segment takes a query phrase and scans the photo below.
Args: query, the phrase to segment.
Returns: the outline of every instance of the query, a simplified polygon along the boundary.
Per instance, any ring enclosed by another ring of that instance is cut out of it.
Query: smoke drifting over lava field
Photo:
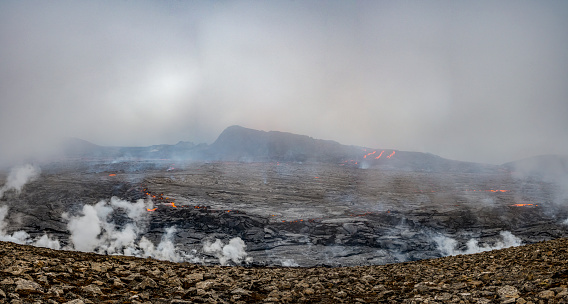
[[[50,248],[136,256],[209,264],[236,265],[305,266],[325,265],[338,266],[371,265],[409,261],[466,253],[472,253],[568,236],[568,197],[566,190],[566,157],[550,156],[497,165],[490,165],[448,160],[432,154],[351,146],[283,132],[265,132],[235,126],[227,128],[212,145],[185,143],[137,148],[97,146],[77,139],[68,141],[59,160],[14,168],[0,176],[0,239]]]

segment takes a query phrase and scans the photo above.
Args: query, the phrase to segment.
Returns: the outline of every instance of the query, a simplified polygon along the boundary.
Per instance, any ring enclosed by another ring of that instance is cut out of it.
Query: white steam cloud
[[[151,201],[138,200],[135,204],[113,196],[110,201],[100,201],[94,205],[84,205],[79,215],[71,216],[65,213],[61,216],[68,221],[67,227],[70,233],[70,245],[63,249],[104,254],[149,257],[176,262],[186,261],[196,263],[203,261],[194,255],[197,251],[193,249],[191,255],[178,249],[173,241],[176,231],[176,227],[167,228],[160,242],[157,246],[143,235],[146,231],[146,226],[148,213],[145,209],[154,207]],[[230,260],[237,265],[244,261],[248,263],[252,261],[252,257],[247,259],[246,246],[243,240],[237,237],[230,240],[228,244],[224,245],[220,239],[213,243],[204,243],[203,252],[215,255],[219,260],[219,264],[226,265]],[[8,206],[0,206],[0,241],[7,241],[17,243],[49,248],[58,250],[62,248],[60,242],[46,234],[33,240],[28,233],[22,230],[9,234],[6,230],[8,224],[6,220],[8,216]],[[112,217],[117,214],[125,215],[128,219],[126,224],[120,227],[113,222]]]
[[[177,262],[181,262],[185,260],[188,260],[192,262],[198,262],[199,259],[190,255],[185,254],[182,257],[178,252],[173,241],[173,237],[177,229],[173,226],[166,229],[166,234],[163,235],[161,241],[156,248],[153,243],[144,237],[140,240],[139,245],[142,251],[144,257],[151,257],[162,260],[167,260]]]
[[[5,241],[12,242],[20,244],[27,244],[39,247],[44,247],[58,250],[61,248],[60,244],[58,240],[52,239],[46,234],[36,240],[32,240],[27,232],[21,230],[10,234],[6,233],[6,228],[8,225],[6,221],[8,214],[8,206],[0,206],[0,241]]]
[[[465,250],[461,250],[457,249],[458,242],[454,239],[443,235],[437,236],[433,238],[437,245],[441,253],[445,256],[450,256],[462,254],[470,254],[493,250],[522,245],[522,240],[514,235],[508,231],[502,231],[500,233],[502,240],[497,242],[492,246],[487,244],[480,246],[478,240],[472,238],[467,242]]]
[[[20,193],[24,185],[29,182],[36,180],[39,176],[42,170],[38,167],[30,164],[26,164],[21,166],[12,168],[7,178],[6,182],[2,188],[0,188],[0,198],[2,198],[5,192],[9,190],[14,190],[18,193]]]
[[[172,240],[176,231],[174,227],[167,228],[166,233],[157,247],[141,233],[145,232],[145,226],[140,224],[146,222],[145,218],[147,215],[146,208],[151,207],[151,202],[142,200],[132,203],[112,197],[110,202],[101,201],[94,205],[84,205],[82,211],[82,215],[70,217],[67,215],[63,216],[69,219],[68,228],[71,234],[70,238],[72,249],[87,252],[94,252],[102,254],[115,254],[131,256],[147,257],[178,262],[187,260],[196,261],[196,257],[177,250]],[[112,215],[118,212],[124,212],[130,221],[121,228],[111,221]]]
[[[6,229],[8,225],[6,219],[8,216],[8,206],[0,206],[0,241],[8,241],[20,244],[29,244],[40,247],[45,247],[53,249],[60,249],[59,241],[51,239],[46,233],[38,239],[32,240],[27,232],[23,231],[17,231],[11,234],[7,233]],[[12,168],[8,176],[5,184],[0,189],[0,198],[3,198],[5,191],[14,190],[19,194],[24,186],[26,184],[37,179],[41,173],[41,169],[38,167],[30,164],[26,164],[21,166]]]
[[[203,248],[204,252],[212,254],[219,259],[219,263],[224,266],[227,265],[228,261],[232,261],[236,264],[240,264],[243,260],[247,263],[252,262],[252,258],[248,257],[247,259],[247,254],[245,250],[246,246],[243,240],[239,237],[235,237],[230,240],[228,244],[225,245],[221,240],[217,239],[214,243],[209,242],[205,242]]]

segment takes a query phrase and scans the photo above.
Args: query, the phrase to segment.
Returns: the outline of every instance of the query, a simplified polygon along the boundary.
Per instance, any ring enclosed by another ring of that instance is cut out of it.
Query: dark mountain
[[[376,149],[354,146],[343,145],[337,142],[329,140],[315,139],[308,136],[276,131],[261,131],[238,126],[230,126],[221,133],[214,143],[210,145],[202,144],[197,145],[190,142],[180,142],[174,145],[155,145],[147,147],[105,147],[96,145],[80,139],[72,139],[65,142],[64,147],[65,155],[69,157],[82,158],[94,158],[157,159],[256,162],[278,161],[285,162],[317,162],[339,164],[364,168],[377,167],[390,170],[423,171],[427,172],[438,171],[480,172],[486,170],[493,170],[498,166],[492,166],[446,159],[429,153],[411,152],[388,149]]]
[[[232,161],[283,161],[306,162],[322,162],[356,166],[364,168],[379,167],[386,169],[413,171],[455,171],[476,173],[486,170],[494,170],[497,166],[450,160],[428,153],[400,151],[389,149],[374,149],[362,147],[342,145],[334,141],[317,139],[308,136],[276,131],[262,131],[236,126],[231,126],[224,130],[215,142],[208,147],[207,152],[208,157],[213,160]]]
[[[240,126],[231,126],[224,130],[213,144],[208,149],[210,157],[217,160],[236,161],[292,161],[303,162],[307,161],[322,162],[340,162],[361,154],[361,148],[342,145],[334,141],[317,139],[308,136],[276,131],[270,131],[268,132],[245,128]]]

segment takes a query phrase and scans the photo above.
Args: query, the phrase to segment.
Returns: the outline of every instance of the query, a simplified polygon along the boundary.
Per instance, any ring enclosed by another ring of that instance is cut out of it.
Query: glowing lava
[[[157,208],[149,209],[148,207],[147,210],[149,212],[153,212],[157,210]]]
[[[109,176],[116,176],[116,174],[109,174]]]
[[[530,207],[534,206],[535,207],[539,205],[528,203],[520,203],[518,204],[514,204],[509,206],[522,207]]]
[[[362,157],[364,158],[368,158],[366,157],[372,155],[376,153],[376,151],[374,151],[372,152],[367,154]]]
[[[374,158],[376,159],[380,159],[380,158],[384,152],[384,151],[385,150],[381,151],[381,153],[376,157]]]
[[[395,151],[394,151],[389,155],[386,157],[389,159],[393,156],[395,155]]]

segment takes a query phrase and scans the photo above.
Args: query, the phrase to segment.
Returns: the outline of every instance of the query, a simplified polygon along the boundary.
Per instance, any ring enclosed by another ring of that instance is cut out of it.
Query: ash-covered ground
[[[177,163],[170,161],[127,161],[107,163],[99,161],[75,161],[43,165],[40,174],[24,185],[21,191],[6,189],[0,203],[5,216],[0,231],[3,237],[51,247],[57,241],[59,247],[104,253],[149,256],[177,261],[231,264],[238,263],[283,266],[341,265],[345,266],[381,264],[423,259],[463,253],[470,253],[568,236],[566,197],[560,184],[533,176],[516,174],[503,166],[487,166],[476,172],[445,171],[431,172],[418,172],[385,167],[371,167],[366,169],[348,164],[281,162],[209,162]],[[5,171],[0,182],[6,186],[9,173]]]

